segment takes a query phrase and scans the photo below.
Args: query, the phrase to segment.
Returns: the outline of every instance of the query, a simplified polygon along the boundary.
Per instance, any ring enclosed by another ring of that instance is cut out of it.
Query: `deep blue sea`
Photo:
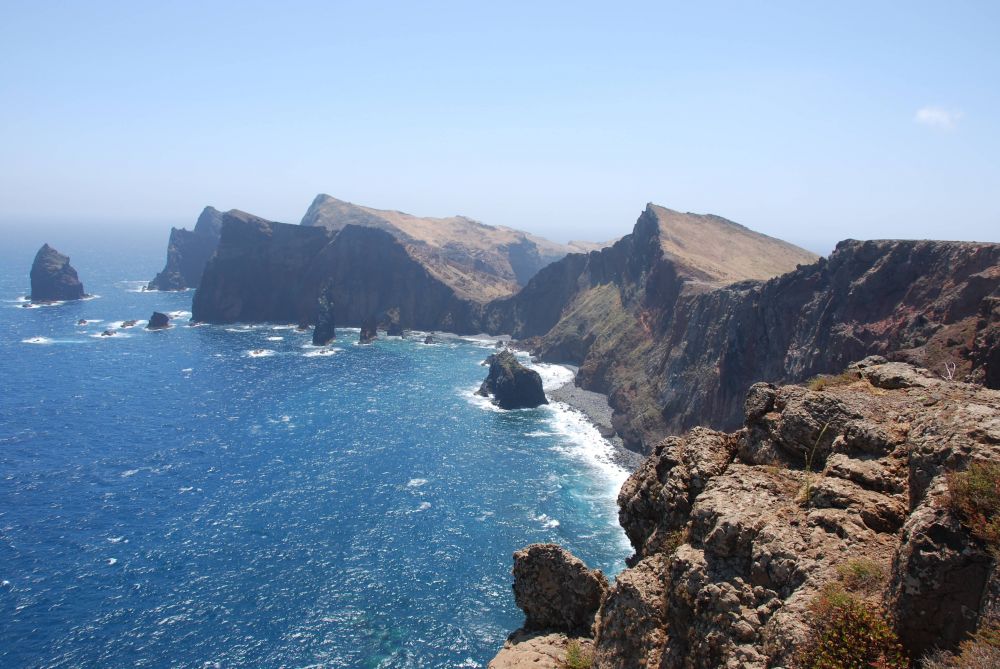
[[[29,229],[6,240],[0,258],[0,667],[483,667],[523,618],[510,593],[511,551],[531,542],[559,541],[591,565],[616,574],[630,550],[616,520],[615,494],[626,473],[609,461],[610,447],[580,415],[561,405],[503,413],[473,396],[494,342],[469,338],[424,346],[421,335],[357,346],[357,330],[341,330],[332,348],[316,349],[288,324],[188,327],[192,294],[139,291],[163,265],[167,231],[35,234]],[[92,300],[38,308],[23,308],[31,259],[43,241],[70,255]],[[142,327],[154,309],[174,314],[172,329],[150,333]],[[563,368],[540,367],[549,386],[571,377]],[[129,318],[140,324],[109,338],[99,334]]]

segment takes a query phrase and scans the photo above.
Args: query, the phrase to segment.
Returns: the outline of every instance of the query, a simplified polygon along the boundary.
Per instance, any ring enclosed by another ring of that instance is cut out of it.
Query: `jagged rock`
[[[362,323],[359,338],[359,343],[366,344],[373,342],[377,339],[377,327],[375,317],[367,317]]]
[[[575,643],[579,647],[581,655],[588,656],[593,653],[593,641],[585,637],[573,637],[557,632],[531,632],[519,630],[509,636],[497,656],[487,665],[487,669],[565,669],[567,651],[570,643]]]
[[[385,312],[382,319],[385,325],[387,336],[403,337],[404,333],[404,330],[400,322],[400,310],[394,307]]]
[[[129,320],[122,321],[121,328],[129,328],[133,327],[137,325],[138,321],[133,319]]]
[[[163,329],[169,326],[170,319],[167,315],[160,312],[156,312],[154,311],[149,320],[146,329],[152,330]]]
[[[816,618],[813,602],[829,584],[848,586],[839,569],[853,563],[872,565],[877,583],[854,595],[883,602],[907,651],[914,657],[933,647],[949,649],[1000,607],[1000,568],[994,555],[948,510],[946,474],[977,460],[1000,462],[1000,391],[939,379],[926,370],[875,359],[854,367],[862,376],[814,391],[795,386],[754,386],[745,403],[746,426],[727,435],[702,428],[662,441],[623,486],[619,499],[620,519],[637,553],[605,595],[596,625],[595,667],[645,667],[649,669],[758,669],[793,666]],[[809,468],[802,454],[823,453]]]
[[[513,588],[516,605],[524,611],[526,618],[524,628],[528,630],[548,630],[589,636],[596,612],[608,587],[606,579],[601,571],[588,569],[583,562],[564,549],[554,544],[532,544],[514,553]]]
[[[437,339],[432,335],[428,335],[424,338],[423,343],[428,345],[437,343]]]
[[[545,396],[540,375],[536,371],[529,369],[520,363],[511,351],[504,350],[488,357],[484,364],[489,364],[489,373],[476,393],[484,397],[493,396],[495,404],[504,409],[532,408],[548,403]]]
[[[88,321],[85,319],[80,319],[77,321],[77,325],[80,326],[84,326],[88,324]]]
[[[912,513],[903,530],[902,542],[893,566],[889,595],[892,610],[896,613],[897,630],[903,643],[917,655],[935,647],[953,648],[976,629],[988,582],[996,564],[987,549],[971,537],[937,494],[938,499],[928,500]]]
[[[325,346],[335,339],[335,335],[334,304],[327,294],[323,292],[318,301],[318,312],[316,318],[316,324],[312,336],[312,344],[316,346]]]
[[[40,248],[35,257],[30,272],[31,293],[30,298],[32,302],[40,303],[80,299],[86,296],[83,285],[79,279],[77,272],[70,264],[70,258],[57,251],[46,243]]]
[[[223,214],[212,207],[206,207],[199,217],[192,232],[185,229],[172,228],[168,242],[167,259],[164,269],[147,285],[146,290],[171,291],[197,287],[208,261],[216,251],[221,234]]]
[[[112,329],[107,329],[101,333],[102,338],[103,337],[110,337],[115,335],[116,331]]]

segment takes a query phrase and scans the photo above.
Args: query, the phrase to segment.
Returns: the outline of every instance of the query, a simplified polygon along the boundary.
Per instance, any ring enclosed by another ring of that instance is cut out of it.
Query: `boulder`
[[[154,311],[150,318],[146,327],[149,330],[155,330],[167,328],[169,326],[170,318],[165,314]]]
[[[32,302],[40,303],[80,299],[86,296],[84,289],[76,270],[70,265],[69,258],[45,243],[36,254],[30,272],[31,293],[30,297]]]
[[[504,409],[532,408],[548,403],[544,393],[541,378],[537,372],[522,365],[511,351],[505,350],[488,357],[485,364],[489,364],[489,373],[476,394],[486,397],[492,395],[494,404]]]
[[[588,569],[584,563],[566,550],[554,544],[532,544],[514,553],[513,588],[516,605],[524,611],[526,618],[524,626],[525,630],[545,630],[590,635],[595,615],[608,588],[608,582],[601,571]]]

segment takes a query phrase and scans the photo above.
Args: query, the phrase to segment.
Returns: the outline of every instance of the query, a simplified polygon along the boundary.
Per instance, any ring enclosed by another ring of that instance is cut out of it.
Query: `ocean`
[[[0,255],[0,667],[483,667],[523,619],[510,590],[511,552],[529,543],[555,541],[611,575],[620,571],[630,550],[618,523],[614,495],[627,473],[611,461],[611,447],[581,415],[563,404],[505,413],[472,394],[487,372],[480,362],[495,348],[490,338],[449,338],[425,346],[422,333],[359,347],[356,330],[341,329],[333,346],[319,350],[289,324],[189,327],[191,293],[142,292],[141,287],[162,267],[167,230],[117,234],[33,234],[29,229],[9,240]],[[25,309],[30,261],[44,241],[70,256],[93,300]],[[173,314],[172,328],[154,333],[142,327],[155,309]],[[549,389],[572,378],[566,368],[538,365]],[[140,320],[134,328],[119,329],[128,318]]]

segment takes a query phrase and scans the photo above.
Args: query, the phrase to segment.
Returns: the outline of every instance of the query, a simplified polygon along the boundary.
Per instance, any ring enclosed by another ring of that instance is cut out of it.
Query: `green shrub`
[[[593,660],[591,653],[583,649],[580,643],[576,640],[572,640],[567,644],[566,656],[563,664],[566,669],[591,669]]]
[[[973,535],[988,544],[994,552],[1000,552],[1000,462],[972,462],[966,471],[948,473],[947,478],[951,508],[956,512]]]
[[[871,593],[879,589],[885,578],[885,569],[876,561],[864,558],[860,558],[838,565],[837,571],[841,581],[846,589],[853,592]]]
[[[798,666],[804,669],[869,669],[876,667],[883,669],[907,669],[910,663],[887,619],[886,613],[877,605],[854,597],[837,584],[829,584],[812,604],[813,623],[810,637],[798,656]]]
[[[821,391],[833,387],[837,387],[851,384],[859,381],[859,376],[854,372],[844,372],[836,375],[819,375],[809,380],[806,385],[809,390],[816,391]]]

